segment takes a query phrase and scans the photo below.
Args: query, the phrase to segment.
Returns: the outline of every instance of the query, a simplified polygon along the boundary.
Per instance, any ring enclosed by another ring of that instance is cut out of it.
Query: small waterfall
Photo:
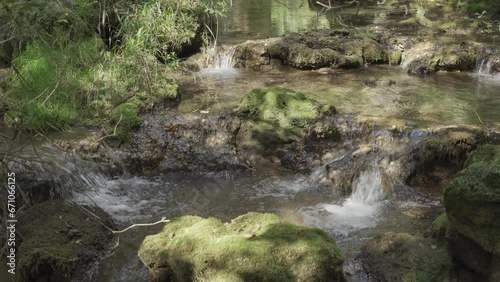
[[[211,62],[211,68],[218,69],[229,69],[233,67],[233,58],[236,50],[236,46],[227,46],[221,45],[223,46],[215,46],[209,50],[208,54],[209,58],[209,62]]]
[[[470,74],[473,76],[486,79],[488,81],[493,81],[497,82],[500,81],[500,71],[499,73],[500,67],[500,57],[496,55],[491,55],[482,59],[474,73]]]
[[[357,178],[353,181],[352,188],[352,194],[341,204],[320,204],[314,207],[303,209],[302,212],[306,224],[310,224],[327,229],[331,229],[333,233],[339,237],[347,237],[350,232],[362,229],[375,227],[380,215],[384,201],[384,194],[381,171],[374,165],[366,170],[360,173]]]
[[[479,67],[476,71],[476,75],[481,76],[487,76],[492,74],[491,71],[491,62],[487,59],[489,58],[486,58],[482,59]]]

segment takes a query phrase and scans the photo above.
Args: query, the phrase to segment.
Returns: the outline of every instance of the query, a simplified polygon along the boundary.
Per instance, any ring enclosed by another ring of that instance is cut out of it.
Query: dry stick
[[[166,217],[162,217],[162,219],[158,221],[153,223],[135,224],[132,225],[122,230],[117,231],[113,230],[112,229],[101,222],[98,222],[107,229],[114,234],[120,234],[125,232],[132,228],[136,227],[151,226],[163,223],[169,223],[170,221],[171,220],[167,220]],[[76,205],[94,217],[101,220],[101,218],[93,213],[89,210],[80,205]]]
[[[484,124],[477,112],[476,110],[473,110],[476,115],[483,126],[484,126]]]
[[[122,119],[123,115],[122,113],[118,122],[117,122],[114,128],[113,134],[104,136],[100,138],[95,141],[97,143],[105,139],[106,138],[116,136],[116,134],[117,128]]]
[[[56,85],[49,95],[46,98],[39,106],[39,108],[44,106],[44,105],[52,95],[53,95],[57,88],[60,82],[59,80]]]
[[[113,234],[120,234],[125,232],[132,228],[136,227],[147,226],[151,226],[163,223],[169,223],[170,221],[171,220],[167,220],[166,217],[162,217],[162,219],[156,222],[152,223],[138,224],[134,224],[122,230],[118,231],[112,231]]]

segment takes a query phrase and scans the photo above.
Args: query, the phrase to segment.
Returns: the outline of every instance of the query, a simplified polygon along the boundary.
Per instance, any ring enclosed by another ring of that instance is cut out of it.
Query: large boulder
[[[18,259],[17,267],[21,276],[21,281],[76,281],[90,281],[91,277],[87,276],[95,271],[89,271],[95,261],[99,261],[110,246],[112,235],[103,225],[113,228],[114,224],[107,214],[101,209],[97,207],[86,207],[87,210],[92,210],[93,215],[84,211],[83,207],[59,200],[50,201],[35,205],[19,215],[18,234],[22,235],[21,243],[17,251]],[[94,215],[100,217],[100,219],[95,218]]]
[[[452,248],[456,258],[492,281],[500,279],[500,238],[500,208],[500,145],[484,145],[468,157],[464,169],[451,181],[444,194],[444,203],[449,220],[449,229]],[[480,264],[470,260],[470,253],[478,253],[482,249],[486,262]]]
[[[204,219],[196,216],[186,216],[172,220],[161,233],[145,237],[138,254],[155,281],[329,281],[345,281],[342,269],[344,257],[333,239],[320,229],[300,226],[280,221],[277,216],[271,214],[249,213],[233,219],[230,223],[223,224],[220,220],[213,218]]]
[[[449,272],[452,266],[450,257],[445,248],[436,244],[433,240],[411,235],[407,233],[399,233],[389,232],[377,236],[371,240],[362,248],[362,252],[358,257],[361,261],[363,267],[375,281],[417,281],[421,282],[434,281],[447,281],[449,277]]]

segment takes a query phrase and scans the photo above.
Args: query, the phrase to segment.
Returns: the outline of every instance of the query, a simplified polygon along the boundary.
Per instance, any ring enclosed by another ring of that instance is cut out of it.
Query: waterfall
[[[311,208],[302,209],[305,224],[311,224],[321,228],[330,229],[338,237],[347,237],[350,232],[366,228],[371,228],[375,227],[378,220],[379,220],[384,202],[384,192],[381,172],[375,164],[361,172],[353,182],[352,187],[352,194],[340,204],[323,203]]]
[[[221,45],[223,46],[215,46],[210,49],[208,53],[209,58],[209,62],[211,62],[211,68],[218,69],[228,69],[233,67],[233,58],[236,50],[235,46],[225,46]]]
[[[491,66],[491,62],[487,59],[489,58],[485,58],[483,59],[482,59],[480,64],[475,74],[479,76],[488,76],[492,75]]]

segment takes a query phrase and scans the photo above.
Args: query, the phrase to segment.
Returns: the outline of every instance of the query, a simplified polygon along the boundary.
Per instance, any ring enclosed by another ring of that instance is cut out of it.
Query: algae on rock
[[[320,229],[300,226],[280,221],[278,217],[272,214],[248,213],[237,218],[226,224],[215,218],[204,219],[196,216],[184,216],[173,220],[158,234],[146,237],[139,250],[139,256],[149,270],[152,277],[157,281],[321,281],[345,281],[342,270],[343,255],[333,239]]]
[[[283,145],[298,142],[303,142],[306,138],[314,136],[317,140],[330,138],[334,140],[338,139],[340,135],[336,129],[331,126],[331,122],[325,121],[324,119],[332,116],[337,112],[333,106],[321,104],[307,98],[302,93],[278,87],[265,89],[255,89],[244,96],[238,110],[238,114],[242,119],[241,128],[237,137],[238,151],[250,154],[254,153],[276,155],[278,149],[283,149]],[[327,132],[315,134],[313,133],[323,127]]]
[[[500,211],[498,207],[500,204],[500,145],[489,145],[487,144],[471,154],[466,162],[466,168],[459,173],[450,183],[445,191],[444,198],[444,203],[450,223],[451,230],[457,234],[462,235],[473,241],[486,251],[499,256],[500,252]]]

